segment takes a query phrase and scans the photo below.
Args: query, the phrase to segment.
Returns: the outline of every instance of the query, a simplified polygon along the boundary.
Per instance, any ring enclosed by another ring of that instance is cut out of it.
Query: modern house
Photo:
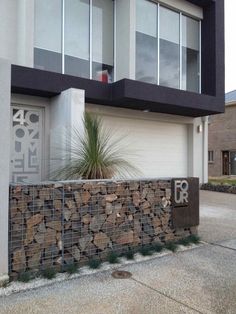
[[[215,115],[210,118],[209,129],[209,150],[208,154],[209,170],[209,177],[218,177],[223,175],[227,176],[236,175],[236,91],[234,91],[227,93],[225,99],[226,105],[224,114]]]
[[[51,170],[61,163],[63,149],[69,151],[73,143],[71,135],[73,129],[81,127],[84,112],[89,111],[103,117],[105,127],[114,131],[119,136],[128,135],[126,144],[135,152],[135,156],[126,156],[142,173],[143,180],[151,178],[176,178],[175,192],[182,197],[174,197],[174,202],[186,202],[188,182],[180,177],[199,177],[201,183],[208,180],[208,116],[224,112],[224,0],[29,0],[0,0],[0,146],[1,150],[0,167],[0,284],[8,279],[10,258],[17,265],[23,261],[29,265],[28,245],[35,244],[36,231],[43,235],[36,227],[43,220],[50,224],[52,219],[60,219],[56,222],[65,224],[61,209],[67,201],[71,209],[71,201],[60,194],[59,216],[55,215],[56,205],[48,204],[55,195],[51,188],[42,188],[37,192],[40,181],[48,181]],[[197,183],[189,192],[189,207],[176,206],[171,215],[167,212],[162,224],[173,227],[173,221],[177,221],[176,227],[182,228],[181,232],[185,232],[185,228],[195,227],[199,224],[198,180],[194,178]],[[159,198],[170,193],[170,179],[154,185]],[[110,238],[101,232],[93,236],[93,245],[103,244],[102,249],[106,248]],[[49,209],[49,221],[41,215],[35,215],[34,206],[39,201],[43,209]],[[44,231],[49,232],[46,237],[53,245],[61,237],[47,225]],[[130,230],[131,236],[114,240],[125,244],[140,240],[139,236],[134,237],[134,231]],[[148,205],[145,225],[154,223],[148,202],[144,202]],[[77,220],[75,228],[84,227],[76,207]],[[86,205],[91,195],[86,189],[82,203]],[[134,197],[141,194],[132,192],[134,204],[140,205],[141,200]],[[20,184],[10,186],[15,195],[9,199],[9,182]],[[37,252],[36,258],[40,260],[47,252]],[[150,195],[144,193],[153,205],[153,189]],[[145,233],[151,231],[153,236],[154,229],[152,225]],[[10,238],[15,247],[8,246]],[[101,224],[96,230],[86,227],[96,232],[101,229]],[[68,230],[72,239],[75,232]],[[80,252],[76,245],[74,254]],[[61,188],[60,183],[53,188]],[[80,194],[77,190],[79,206]],[[164,232],[166,242],[168,234]],[[41,195],[41,200],[34,195]],[[151,238],[146,234],[149,243]],[[31,261],[36,259],[31,255]],[[14,216],[15,221],[9,220]],[[159,221],[156,226],[159,230]]]
[[[61,131],[81,125],[81,119],[86,110],[102,116],[106,126],[128,136],[130,147],[136,151],[132,161],[142,172],[142,177],[181,177],[192,176],[199,177],[202,183],[208,180],[208,121],[207,116],[224,112],[224,0],[200,0],[49,0],[1,0],[0,5],[0,89],[1,127],[0,138],[1,156],[0,169],[1,176],[0,183],[9,182],[37,182],[48,179],[52,164],[60,161],[61,157],[56,154],[54,148]]]

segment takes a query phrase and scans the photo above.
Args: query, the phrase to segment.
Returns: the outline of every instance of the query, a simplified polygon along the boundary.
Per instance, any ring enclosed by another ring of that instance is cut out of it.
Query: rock
[[[62,204],[61,200],[57,200],[57,199],[53,201],[53,205],[56,210],[61,210],[62,208]]]
[[[109,215],[106,220],[108,223],[115,224],[117,216],[117,214],[115,213],[113,213]],[[114,225],[113,228],[115,228]]]
[[[71,254],[78,263],[80,261],[80,257],[81,257],[80,251],[77,246],[73,246],[71,250]]]
[[[74,193],[75,200],[78,208],[79,207],[82,205],[82,198],[80,192],[76,191]]]
[[[128,206],[128,210],[133,214],[137,212],[135,211],[137,211],[135,206],[134,205],[130,203]]]
[[[106,234],[102,232],[98,232],[100,233],[96,233],[94,237],[94,241],[93,241],[96,247],[97,247],[101,250],[104,250],[107,246],[110,240]]]
[[[63,246],[63,244],[61,240],[58,240],[57,245],[57,246],[60,252],[61,250],[62,252]]]
[[[77,212],[73,212],[70,218],[71,221],[78,221],[80,218],[80,214]]]
[[[52,229],[48,228],[47,227],[46,232],[37,232],[34,237],[35,241],[40,244],[42,244],[45,248],[53,244],[56,244],[56,231]]]
[[[64,209],[63,213],[64,215],[64,219],[67,221],[69,221],[72,214],[71,210],[67,209]]]
[[[46,225],[46,227],[53,229],[57,231],[61,231],[62,229],[62,222],[60,221],[50,221],[52,222],[48,222]]]
[[[149,190],[149,192],[147,194],[146,198],[151,205],[153,205],[155,201],[155,195],[153,190]]]
[[[42,188],[40,189],[39,190],[39,198],[42,200],[50,200],[51,197],[50,188]]]
[[[105,208],[105,213],[108,215],[112,213],[113,207],[112,203],[108,202],[107,201]]]
[[[135,181],[131,181],[129,184],[129,189],[130,191],[134,191],[139,189],[139,183]]]
[[[152,224],[154,228],[159,227],[161,226],[162,222],[158,217],[154,217],[152,220]]]
[[[95,232],[98,232],[101,228],[104,222],[105,222],[106,216],[107,215],[103,214],[101,215],[97,215],[93,217],[89,226],[90,229]]]
[[[85,251],[85,250],[91,241],[92,241],[93,237],[91,235],[87,235],[79,239],[79,246],[81,250],[81,251]]]
[[[13,252],[12,265],[12,271],[19,272],[23,271],[22,272],[26,270],[26,261],[25,252],[23,248],[19,248],[21,249],[18,249]]]
[[[131,229],[130,231],[124,232],[122,232],[118,238],[117,238],[115,242],[118,244],[122,245],[129,244],[133,243],[134,239],[134,233]]]
[[[91,197],[91,195],[88,191],[84,191],[82,194],[82,200],[83,204],[87,204]]]
[[[75,203],[72,199],[67,199],[69,198],[65,199],[65,204],[67,207],[68,208],[71,210],[72,209],[76,208]]]
[[[154,231],[153,227],[148,224],[144,224],[146,225],[143,225],[143,231],[147,234],[152,237],[153,235],[154,237]]]
[[[140,233],[142,229],[139,221],[138,220],[134,220],[134,230],[138,233]]]
[[[35,253],[28,259],[28,268],[31,269],[38,269],[40,265],[41,253],[41,251],[39,251]]]
[[[168,225],[169,224],[170,216],[167,212],[166,214],[161,217],[162,225],[165,226],[163,225]]]
[[[117,198],[117,195],[113,194],[110,194],[105,196],[105,200],[106,202],[110,202],[110,203],[116,200],[117,200],[118,196]]]
[[[33,227],[29,228],[27,227],[25,240],[24,241],[24,245],[27,245],[33,242],[34,237],[37,231],[37,227]]]
[[[136,191],[137,192],[134,192],[132,196],[133,200],[133,203],[135,207],[139,207],[139,205],[141,201],[140,197],[140,193]]]
[[[121,196],[125,195],[125,189],[123,185],[119,184],[118,183],[115,194],[119,196]]]
[[[86,224],[86,225],[90,223],[91,221],[91,215],[89,214],[85,214],[87,215],[82,216],[82,223]]]
[[[43,222],[41,223],[40,223],[37,230],[38,232],[42,232],[42,233],[46,232],[46,227],[44,222]]]
[[[133,215],[129,215],[128,218],[129,221],[133,221]]]
[[[27,228],[29,229],[36,225],[40,224],[44,217],[44,216],[40,214],[37,214],[33,216],[27,220]]]

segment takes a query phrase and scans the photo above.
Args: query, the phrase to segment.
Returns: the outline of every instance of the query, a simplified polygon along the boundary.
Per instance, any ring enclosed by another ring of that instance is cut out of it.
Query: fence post
[[[0,163],[0,228],[0,286],[9,280],[8,271],[8,225],[9,219],[8,215],[9,209],[9,184],[10,162],[10,144],[11,140],[10,131],[10,104],[11,74],[11,65],[9,61],[0,58],[0,124],[1,128],[0,133],[0,153],[1,151]]]

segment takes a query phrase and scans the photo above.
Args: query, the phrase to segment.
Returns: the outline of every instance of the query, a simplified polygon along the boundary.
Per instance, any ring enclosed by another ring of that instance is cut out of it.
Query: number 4
[[[21,124],[19,125],[24,125],[25,120],[24,117],[24,110],[18,110],[13,116],[13,122],[18,122]]]

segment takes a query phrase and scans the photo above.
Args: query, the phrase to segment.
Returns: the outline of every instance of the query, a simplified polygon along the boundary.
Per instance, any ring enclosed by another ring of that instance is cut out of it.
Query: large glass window
[[[92,58],[93,62],[92,67],[93,71],[92,75],[94,79],[109,82],[113,81],[113,61],[114,57],[113,44],[114,40],[113,36],[114,32],[113,27],[113,1],[101,0],[94,0],[93,3],[92,13],[93,11],[92,20],[92,32],[93,36],[92,49]]]
[[[35,3],[35,38],[34,61],[35,67],[40,69],[52,71],[57,72],[62,72],[62,21],[61,17],[62,5],[61,0],[36,0]]]
[[[200,48],[199,45],[200,41],[199,34],[199,23],[198,21],[186,16],[182,16],[182,89],[195,92],[199,92],[199,77],[200,73],[199,60],[200,53],[199,52]]]
[[[200,92],[200,22],[179,12],[172,10],[152,1],[144,0],[136,0],[136,79],[142,81],[157,84],[164,86],[196,92]]]
[[[113,32],[114,34],[113,19],[113,0],[35,0],[35,39],[34,62],[36,68],[63,73],[76,76],[95,79],[107,82],[113,81],[114,55],[113,47],[114,43]]]
[[[64,34],[65,46],[65,73],[68,74],[88,78],[90,77],[90,64],[89,60],[90,54],[90,42],[89,38],[90,34],[89,29],[90,13],[89,0],[65,0],[65,30]]]
[[[157,55],[158,51],[157,28],[157,8],[155,4],[151,2],[141,0],[137,0],[137,11],[136,36],[136,79],[142,81],[150,83],[157,83]]]
[[[167,9],[163,7],[160,7],[160,53],[160,85],[176,88],[180,88],[180,15],[172,10]]]

